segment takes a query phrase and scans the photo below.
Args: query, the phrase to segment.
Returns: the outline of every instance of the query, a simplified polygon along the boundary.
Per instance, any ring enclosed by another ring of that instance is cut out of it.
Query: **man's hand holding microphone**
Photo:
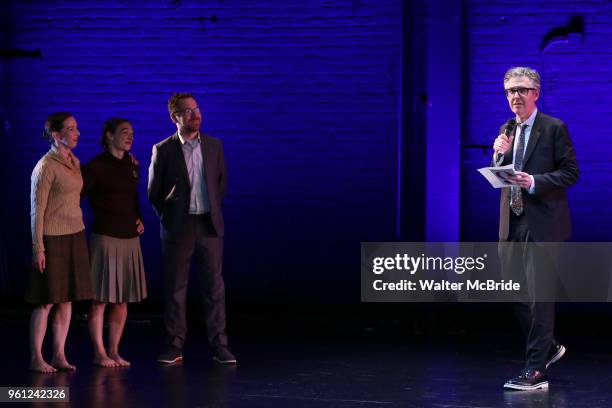
[[[512,119],[508,121],[504,127],[504,132],[499,135],[495,140],[493,146],[495,153],[495,162],[499,161],[501,155],[505,154],[511,150],[513,145],[514,139],[513,131],[516,126],[516,121]],[[532,179],[529,174],[518,170],[514,175],[508,176],[507,181],[511,183],[519,186],[528,190],[530,189],[532,183]]]

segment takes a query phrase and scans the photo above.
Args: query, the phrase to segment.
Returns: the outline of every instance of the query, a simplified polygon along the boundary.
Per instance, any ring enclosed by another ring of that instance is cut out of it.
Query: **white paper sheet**
[[[495,188],[500,188],[512,186],[513,185],[505,180],[510,175],[516,174],[512,163],[506,166],[498,167],[486,167],[478,169],[478,170],[491,185]]]

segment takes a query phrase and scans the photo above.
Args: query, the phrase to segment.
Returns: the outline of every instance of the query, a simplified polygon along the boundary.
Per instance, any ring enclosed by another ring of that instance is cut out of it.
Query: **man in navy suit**
[[[154,146],[149,170],[148,197],[160,219],[160,231],[164,262],[165,288],[164,324],[167,332],[166,348],[156,360],[161,363],[170,364],[183,360],[182,351],[187,331],[186,314],[186,303],[188,280],[191,261],[195,257],[201,285],[208,339],[213,349],[213,359],[219,364],[236,364],[236,359],[229,349],[226,332],[225,291],[222,269],[224,225],[221,205],[226,191],[227,173],[223,147],[220,140],[199,132],[202,116],[196,100],[190,93],[172,94],[168,102],[168,109],[172,122],[177,126],[177,132]]]
[[[566,189],[578,180],[578,170],[576,155],[566,125],[560,120],[539,112],[536,106],[540,93],[540,77],[536,71],[527,67],[516,67],[508,70],[504,77],[504,89],[510,108],[515,115],[502,129],[501,133],[494,142],[494,165],[514,164],[516,175],[509,178],[514,187],[502,189],[500,202],[499,251],[503,276],[518,278],[526,285],[526,297],[513,304],[526,340],[526,366],[518,376],[505,383],[504,389],[525,390],[548,388],[546,371],[549,366],[560,359],[565,353],[565,347],[554,339],[554,323],[555,305],[552,300],[556,283],[551,272],[555,270],[559,245],[550,244],[568,240],[571,234],[571,224]],[[550,243],[545,245],[536,245],[543,242]]]

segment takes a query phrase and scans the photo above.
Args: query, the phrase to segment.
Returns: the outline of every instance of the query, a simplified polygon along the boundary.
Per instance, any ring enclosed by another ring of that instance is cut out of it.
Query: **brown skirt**
[[[28,303],[37,304],[54,304],[73,301],[92,299],[93,295],[90,273],[89,260],[85,231],[72,234],[55,236],[43,235],[43,241],[45,248],[46,267],[42,274],[32,267],[25,298]]]

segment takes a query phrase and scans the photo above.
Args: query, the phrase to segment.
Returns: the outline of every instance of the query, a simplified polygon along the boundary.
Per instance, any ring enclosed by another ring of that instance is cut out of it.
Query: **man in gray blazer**
[[[544,389],[548,387],[546,371],[551,364],[559,360],[565,354],[565,347],[554,339],[554,325],[555,305],[553,301],[556,284],[555,273],[557,266],[559,245],[552,244],[568,240],[571,234],[571,224],[566,189],[578,180],[578,169],[576,155],[566,125],[560,120],[539,112],[536,106],[540,93],[540,77],[536,71],[527,67],[516,67],[508,70],[504,77],[504,89],[510,108],[515,115],[502,129],[493,146],[495,152],[493,160],[495,165],[513,164],[517,174],[509,179],[515,186],[501,190],[499,234],[499,254],[504,277],[517,278],[526,285],[525,297],[513,304],[526,340],[526,366],[518,376],[505,383],[504,388],[518,390]],[[543,242],[549,243],[545,245],[536,245]]]
[[[177,132],[153,147],[148,184],[148,197],[160,219],[160,232],[163,252],[165,283],[165,297],[164,324],[167,332],[166,348],[156,360],[161,363],[170,364],[183,360],[182,351],[187,332],[186,315],[186,302],[189,272],[192,258],[196,261],[204,304],[208,339],[213,349],[213,359],[219,364],[236,364],[236,359],[229,349],[226,334],[225,292],[222,269],[224,225],[221,206],[226,190],[227,174],[223,148],[220,140],[199,131],[202,117],[199,107],[193,95],[186,93],[174,93],[168,101],[168,109],[172,122],[177,126]]]

